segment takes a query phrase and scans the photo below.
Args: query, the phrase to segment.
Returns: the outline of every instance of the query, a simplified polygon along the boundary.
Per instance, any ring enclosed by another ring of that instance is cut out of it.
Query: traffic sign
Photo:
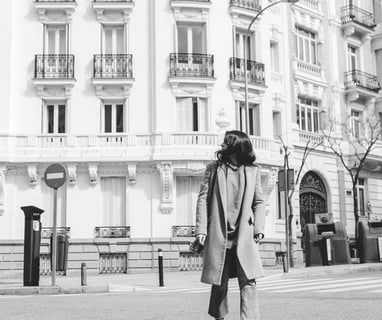
[[[44,176],[44,180],[46,184],[50,187],[54,189],[56,189],[60,187],[65,183],[66,179],[66,171],[64,167],[60,164],[56,163],[51,165],[45,170]]]

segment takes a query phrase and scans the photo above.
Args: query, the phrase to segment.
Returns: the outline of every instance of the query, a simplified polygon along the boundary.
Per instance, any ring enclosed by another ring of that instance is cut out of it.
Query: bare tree
[[[377,142],[381,137],[381,122],[374,117],[369,117],[367,120],[353,125],[351,119],[347,118],[345,122],[338,122],[334,120],[329,120],[329,126],[328,130],[323,131],[325,140],[327,145],[338,158],[349,175],[352,183],[353,203],[353,210],[355,222],[355,233],[356,241],[358,241],[358,236],[357,227],[359,219],[358,197],[357,186],[360,173],[365,167],[366,161],[372,151],[378,146]]]
[[[302,172],[308,157],[311,152],[321,145],[324,142],[321,140],[317,142],[313,142],[309,139],[306,143],[299,167],[295,170],[294,183],[295,187],[300,181]],[[292,224],[294,216],[293,202],[293,197],[295,190],[294,188],[289,191],[287,197],[289,212],[288,218],[289,232],[288,239],[289,243],[289,247],[292,253],[294,252],[293,247],[293,239],[291,229],[292,231]],[[284,154],[285,167],[290,170],[289,158],[290,154],[288,150],[288,146],[284,142],[280,136],[280,138]],[[294,266],[293,255],[289,253],[290,261],[290,266],[292,267]]]

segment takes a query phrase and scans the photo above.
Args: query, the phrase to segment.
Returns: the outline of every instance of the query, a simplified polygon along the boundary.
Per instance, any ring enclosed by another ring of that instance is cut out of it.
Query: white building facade
[[[184,270],[200,267],[200,257],[192,257],[189,251],[195,217],[195,205],[205,165],[213,158],[226,129],[245,130],[244,83],[244,40],[249,23],[261,9],[271,3],[266,0],[194,1],[177,0],[9,1],[3,3],[5,15],[1,23],[3,72],[0,77],[3,100],[0,111],[0,271],[22,271],[24,219],[20,206],[33,205],[43,209],[41,259],[44,272],[49,261],[49,239],[53,222],[53,192],[43,181],[44,170],[52,163],[60,163],[67,169],[68,181],[58,192],[58,232],[69,235],[68,270],[78,270],[84,261],[89,269],[100,272],[133,272],[155,268],[158,247],[164,250],[165,267]],[[372,14],[371,22],[340,19],[347,15],[341,7],[357,5],[343,1],[302,0],[293,6],[282,4],[275,6],[256,20],[247,43],[250,134],[261,171],[268,216],[266,238],[260,246],[264,265],[275,265],[285,243],[285,217],[277,191],[277,172],[283,165],[280,137],[291,147],[294,164],[298,164],[306,139],[321,139],[319,131],[329,114],[344,112],[382,112],[376,76],[382,77],[381,24],[377,24],[381,9],[381,1],[362,2],[362,9]],[[319,211],[332,212],[335,220],[345,222],[351,235],[352,203],[346,192],[350,182],[343,170],[337,170],[338,161],[329,150],[322,147],[310,157],[305,169],[306,178],[320,179],[325,188],[312,195],[325,199]],[[382,179],[377,172],[364,172],[365,201],[370,200],[376,211],[382,207]],[[313,210],[299,214],[302,199],[309,198],[303,186],[297,185],[300,191],[295,193],[296,227],[293,231],[296,242],[295,260],[301,262],[301,219],[307,220]],[[373,88],[347,87],[346,73],[354,69],[374,76]]]

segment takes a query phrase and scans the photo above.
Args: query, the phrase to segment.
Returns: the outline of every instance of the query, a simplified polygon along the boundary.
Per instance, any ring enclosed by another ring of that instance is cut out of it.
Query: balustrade
[[[257,61],[247,60],[247,66],[246,70],[247,74],[247,78],[249,82],[254,82],[265,86],[265,68],[263,63],[255,62]],[[230,79],[233,80],[245,81],[245,66],[244,59],[234,58],[230,58]]]
[[[170,53],[170,76],[175,77],[214,77],[214,56],[206,54],[180,53]]]
[[[40,55],[35,55],[35,78],[38,79],[56,78],[61,79],[69,79],[74,78],[74,55],[70,54],[44,54]]]

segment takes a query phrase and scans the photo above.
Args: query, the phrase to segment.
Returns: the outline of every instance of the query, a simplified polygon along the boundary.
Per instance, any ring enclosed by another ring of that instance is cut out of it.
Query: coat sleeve
[[[212,165],[207,165],[201,185],[198,197],[196,209],[196,227],[195,234],[207,234],[208,214],[208,198],[212,172]]]
[[[262,192],[261,177],[260,169],[258,168],[257,167],[255,181],[256,181],[254,197],[252,205],[252,208],[254,216],[254,234],[264,233],[265,225],[266,210],[265,207],[265,200]]]

